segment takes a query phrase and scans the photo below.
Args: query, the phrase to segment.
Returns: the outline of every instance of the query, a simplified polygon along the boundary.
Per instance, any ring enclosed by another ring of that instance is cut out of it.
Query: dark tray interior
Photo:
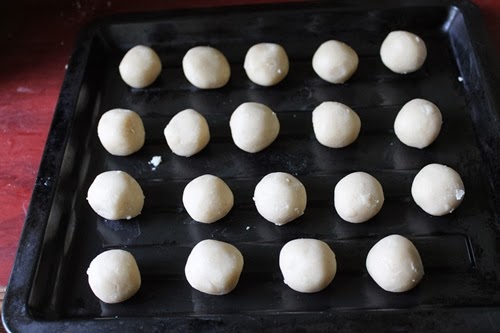
[[[395,1],[371,6],[337,6],[322,3],[178,12],[110,19],[93,25],[84,33],[70,64],[39,175],[6,304],[5,321],[12,328],[59,329],[77,324],[94,330],[112,331],[124,328],[202,330],[271,328],[275,329],[304,328],[327,329],[352,327],[381,318],[380,327],[414,328],[405,318],[431,323],[442,310],[452,312],[444,329],[458,325],[478,307],[490,318],[479,327],[493,328],[498,319],[500,263],[497,253],[499,232],[498,202],[498,110],[491,96],[492,85],[478,56],[476,41],[484,40],[482,29],[471,30],[472,23],[481,25],[476,9],[463,1],[453,7],[446,1],[433,6],[417,1],[397,5]],[[238,288],[228,295],[215,298],[192,289],[184,278],[184,265],[191,248],[206,237],[230,242],[240,249],[246,261]],[[287,241],[303,237],[319,238],[329,243],[337,255],[338,273],[332,284],[317,294],[300,294],[285,286],[278,265],[278,252]],[[401,294],[386,293],[369,278],[364,263],[369,248],[379,239],[395,232],[411,239],[420,251],[425,269],[424,279],[415,290]],[[119,305],[101,304],[88,287],[86,270],[92,258],[110,248],[124,248],[137,258],[143,281],[140,291],[131,299]],[[86,192],[95,176],[104,171],[118,169],[128,172],[139,181],[147,197],[142,215],[130,221],[107,221],[97,216],[86,202]],[[254,187],[265,174],[277,171],[289,172],[303,181],[309,197],[305,216],[280,228],[264,220],[257,212],[252,200]],[[442,217],[430,217],[412,202],[410,184],[418,171],[430,162],[450,165],[462,175],[466,189],[465,201],[453,214]],[[357,225],[342,221],[333,207],[333,187],[344,176],[353,171],[368,171],[381,182],[387,199],[380,213],[369,222]],[[244,153],[233,144],[227,122],[234,108],[246,101],[262,102],[272,108],[280,118],[281,132],[272,146],[257,154]],[[223,178],[234,192],[236,205],[227,217],[212,226],[193,222],[181,202],[183,187],[192,179],[207,172]],[[393,120],[403,104],[416,97],[431,100],[440,107],[444,121],[440,136],[433,145],[421,151],[400,144],[393,131]],[[117,107],[133,109],[141,115],[146,129],[146,143],[142,150],[130,157],[112,157],[102,148],[96,134],[97,121],[106,110]],[[361,117],[362,130],[356,143],[338,151],[321,146],[314,138],[310,111],[327,99],[350,105]],[[211,91],[196,90],[184,77],[180,65],[185,51],[196,45],[211,45],[221,50],[231,63],[232,78],[226,87]],[[205,115],[211,129],[211,142],[200,154],[182,159],[169,151],[162,130],[174,114],[186,108],[193,108]],[[381,41],[390,30],[410,30],[425,39],[429,56],[421,71],[404,76],[393,73],[383,66],[378,54]],[[291,72],[281,84],[270,88],[255,86],[245,75],[242,64],[247,48],[261,41],[279,42],[288,52]],[[357,73],[344,85],[331,85],[322,80],[312,71],[311,60],[315,49],[327,39],[338,39],[351,45],[361,57]],[[117,67],[125,51],[136,44],[152,45],[162,58],[163,70],[159,80],[144,90],[129,89],[120,79]],[[148,163],[155,154],[164,160],[154,171]]]

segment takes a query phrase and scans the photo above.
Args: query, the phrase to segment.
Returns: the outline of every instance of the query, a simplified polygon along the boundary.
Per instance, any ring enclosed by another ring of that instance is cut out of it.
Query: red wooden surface
[[[146,1],[116,0],[44,1],[25,0],[23,1],[0,1],[0,174],[0,286],[5,286],[8,280],[39,164],[68,59],[74,42],[74,37],[82,25],[96,17],[119,12],[146,11],[160,9],[187,8],[255,3],[278,2],[267,0],[188,0]],[[484,15],[493,42],[500,51],[500,0],[476,0]]]

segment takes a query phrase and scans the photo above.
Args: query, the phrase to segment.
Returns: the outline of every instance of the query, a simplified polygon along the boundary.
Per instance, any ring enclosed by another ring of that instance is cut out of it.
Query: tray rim
[[[147,22],[185,15],[201,16],[224,11],[242,12],[268,10],[289,10],[300,9],[307,5],[329,5],[328,1],[314,1],[244,5],[233,5],[220,7],[179,9],[166,11],[117,14],[95,20],[83,28],[76,38],[75,45],[61,88],[34,187],[2,309],[2,322],[7,331],[41,330],[49,332],[65,330],[72,326],[91,331],[106,331],[172,329],[190,331],[201,328],[205,331],[232,330],[252,331],[256,329],[270,329],[270,323],[277,331],[295,328],[311,329],[329,319],[336,322],[329,329],[338,327],[339,322],[348,325],[353,319],[365,325],[372,324],[385,317],[394,322],[404,320],[411,313],[413,320],[424,321],[430,317],[438,318],[445,316],[450,322],[461,323],[489,320],[491,324],[500,322],[500,307],[454,307],[423,309],[345,310],[321,311],[302,313],[281,312],[248,314],[222,314],[182,316],[176,315],[165,316],[86,319],[45,320],[33,316],[28,309],[28,301],[42,248],[50,211],[43,208],[51,207],[55,197],[59,175],[74,120],[77,103],[93,40],[103,26],[115,24]],[[493,86],[494,79],[500,77],[498,65],[494,61],[493,51],[479,8],[468,0],[383,0],[376,3],[366,0],[336,1],[336,11],[349,11],[372,6],[378,10],[407,7],[450,7],[461,12],[468,32],[478,39],[471,40],[473,54],[478,64],[478,70],[485,79],[482,83],[485,98],[492,106],[498,121],[500,117],[500,102]],[[491,176],[496,184],[500,184],[500,168],[492,165]],[[361,311],[371,315],[358,317]],[[498,192],[496,202],[500,200]]]

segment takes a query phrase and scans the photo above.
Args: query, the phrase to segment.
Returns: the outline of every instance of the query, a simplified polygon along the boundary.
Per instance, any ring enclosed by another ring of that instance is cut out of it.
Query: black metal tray
[[[292,330],[351,331],[491,331],[500,329],[499,193],[500,183],[500,139],[498,72],[478,9],[466,1],[351,1],[222,8],[137,15],[106,19],[89,26],[80,37],[66,75],[45,150],[4,305],[3,319],[8,330],[45,332],[198,331],[288,331]],[[182,274],[188,252],[197,242],[208,237],[229,242],[239,247],[246,260],[239,286],[231,293],[220,298],[193,291]],[[278,265],[278,252],[285,242],[302,236],[326,240],[337,254],[338,272],[333,284],[317,294],[298,294],[283,284]],[[379,288],[367,274],[364,263],[368,249],[379,239],[394,232],[412,239],[421,253],[426,273],[418,288],[403,294],[388,293]],[[132,299],[118,305],[101,304],[88,287],[86,269],[95,255],[110,248],[125,248],[136,257],[144,280],[141,289]],[[145,192],[146,202],[142,215],[130,221],[106,221],[96,215],[85,201],[88,187],[98,173],[115,169],[125,170],[138,180]],[[253,189],[262,176],[275,170],[295,174],[307,188],[309,200],[305,216],[283,227],[276,227],[259,216],[252,201]],[[410,194],[411,181],[420,168],[433,161],[454,167],[462,176],[466,189],[465,201],[452,215],[431,218],[415,205]],[[387,199],[379,215],[363,225],[344,223],[333,209],[333,188],[340,178],[358,169],[373,174],[382,183]],[[232,143],[228,123],[231,112],[241,103],[249,101],[263,102],[278,113],[282,128],[278,138],[268,149],[256,154],[244,153]],[[227,217],[211,226],[193,222],[183,208],[181,198],[183,188],[191,179],[205,173],[216,174],[227,182],[235,194],[235,206]],[[437,142],[423,151],[400,144],[392,130],[395,117],[402,104],[416,97],[429,99],[440,107],[445,122]],[[147,135],[144,149],[130,157],[115,157],[105,153],[96,136],[97,121],[102,113],[117,106],[137,111],[144,120]],[[352,107],[362,119],[361,137],[352,145],[339,151],[321,146],[312,135],[311,110],[325,100],[340,101]],[[184,53],[194,45],[209,45],[219,48],[231,62],[232,76],[228,86],[212,91],[197,90],[185,80],[180,65]],[[163,138],[163,128],[174,114],[190,106],[206,116],[213,137],[205,150],[189,159],[171,154]],[[288,77],[276,87],[262,88],[249,82],[241,65],[247,48],[260,41],[279,42],[287,50],[292,65]],[[396,75],[384,67],[377,52],[387,32],[398,29],[413,31],[426,41],[429,56],[423,68],[414,74]],[[358,52],[361,61],[357,72],[345,85],[331,85],[321,80],[312,70],[311,59],[316,47],[330,38],[345,41]],[[164,68],[159,80],[147,89],[129,89],[119,78],[117,66],[125,51],[136,44],[152,45],[159,52]],[[148,162],[155,155],[161,155],[164,161],[154,172]]]

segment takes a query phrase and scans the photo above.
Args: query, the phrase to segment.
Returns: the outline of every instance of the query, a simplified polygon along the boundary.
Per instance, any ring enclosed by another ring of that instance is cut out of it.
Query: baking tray
[[[467,1],[411,1],[351,1],[233,7],[121,16],[96,22],[82,32],[68,67],[41,164],[4,305],[2,318],[9,331],[65,332],[178,331],[367,331],[492,331],[500,329],[500,262],[498,258],[500,162],[498,69],[478,9]],[[246,261],[239,285],[231,294],[219,297],[209,296],[190,288],[182,271],[189,252],[196,242],[208,238],[230,242],[240,249]],[[324,239],[335,251],[338,262],[337,276],[330,286],[316,294],[298,294],[283,283],[278,264],[279,249],[289,240],[301,237]],[[381,238],[394,232],[410,238],[420,251],[425,267],[425,277],[414,290],[401,294],[388,293],[379,288],[368,275],[363,262],[370,247]],[[99,302],[88,287],[86,269],[96,255],[111,248],[124,248],[137,258],[144,284],[135,296],[122,304],[110,305]],[[85,199],[87,190],[97,173],[118,168],[138,179],[147,197],[142,215],[130,221],[107,221],[94,214]],[[253,188],[265,174],[281,170],[296,175],[306,186],[309,201],[304,217],[279,228],[259,217],[252,200]],[[449,165],[460,173],[466,186],[466,199],[452,215],[432,218],[415,205],[410,194],[411,181],[422,167],[433,162]],[[333,209],[333,187],[345,174],[361,170],[371,173],[382,183],[386,197],[385,205],[376,217],[363,225],[343,222]],[[239,104],[249,101],[265,103],[277,113],[281,123],[281,134],[270,147],[255,155],[237,149],[231,140],[228,122],[231,113]],[[193,222],[183,208],[181,196],[184,186],[192,179],[207,172],[225,179],[235,194],[235,206],[226,218],[210,226]],[[438,141],[422,151],[400,144],[392,130],[394,118],[403,104],[416,97],[429,99],[439,106],[445,119]],[[98,141],[95,128],[102,112],[117,107],[137,110],[146,125],[146,143],[142,150],[128,158],[108,155]],[[359,140],[345,149],[329,149],[318,144],[312,131],[311,110],[325,100],[340,101],[352,107],[363,121]],[[180,65],[183,54],[194,45],[211,45],[221,50],[231,63],[232,75],[228,86],[209,91],[195,89],[184,77]],[[187,159],[173,155],[164,142],[163,129],[173,115],[184,108],[194,108],[206,116],[212,135],[209,145],[199,154]],[[287,79],[273,88],[258,87],[248,80],[241,65],[247,48],[261,41],[279,42],[287,51],[292,65]],[[414,74],[396,75],[384,67],[377,52],[388,31],[399,29],[413,31],[426,41],[429,56],[423,68]],[[311,58],[317,46],[331,38],[349,43],[360,55],[359,71],[344,85],[334,85],[324,82],[312,71]],[[151,45],[162,58],[163,71],[156,83],[145,89],[131,89],[121,81],[117,68],[122,55],[135,44]],[[147,163],[156,154],[164,160],[155,170]]]

